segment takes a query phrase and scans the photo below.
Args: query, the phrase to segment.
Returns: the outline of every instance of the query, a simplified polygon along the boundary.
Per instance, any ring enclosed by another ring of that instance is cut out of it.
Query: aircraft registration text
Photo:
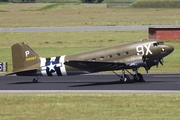
[[[150,49],[150,45],[152,44],[149,44],[145,45],[141,45],[136,47],[137,55],[144,55],[153,54],[151,50]]]
[[[28,57],[27,56],[26,61],[31,61],[36,59],[36,56],[32,56],[34,57]]]

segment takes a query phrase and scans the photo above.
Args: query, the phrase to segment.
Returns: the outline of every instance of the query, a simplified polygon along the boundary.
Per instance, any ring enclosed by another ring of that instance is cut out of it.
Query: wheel
[[[124,83],[128,83],[133,82],[129,79],[131,78],[127,75],[124,75],[124,79],[122,75],[120,78],[120,81]]]
[[[38,81],[37,77],[36,79],[35,77],[33,80],[33,83],[37,83]]]
[[[134,81],[137,82],[144,82],[143,75],[139,73],[136,74],[138,75],[134,75]]]

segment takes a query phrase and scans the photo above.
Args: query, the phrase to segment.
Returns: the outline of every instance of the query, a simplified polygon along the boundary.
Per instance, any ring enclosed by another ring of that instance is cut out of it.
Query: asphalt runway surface
[[[125,90],[138,90],[142,91],[146,90],[167,91],[179,91],[180,89],[180,74],[174,74],[176,73],[172,74],[145,74],[143,75],[146,82],[125,83],[121,83],[120,84],[119,79],[116,75],[112,74],[100,74],[80,75],[71,76],[49,77],[40,77],[39,81],[38,83],[34,83],[32,82],[33,76],[29,77],[17,76],[0,76],[0,90],[82,90],[80,91],[87,90],[120,90],[118,91]]]

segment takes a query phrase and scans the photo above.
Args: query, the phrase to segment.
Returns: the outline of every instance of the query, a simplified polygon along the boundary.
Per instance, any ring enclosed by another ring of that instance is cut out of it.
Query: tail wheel
[[[37,83],[38,81],[37,77],[36,79],[35,77],[33,80],[33,83]]]
[[[37,83],[38,81],[35,77],[33,80],[33,83]]]
[[[139,73],[135,74],[137,75],[133,75],[135,76],[133,77],[135,82],[144,82],[143,75]]]
[[[33,83],[37,83],[38,82],[39,76],[37,76],[37,77],[33,79]]]

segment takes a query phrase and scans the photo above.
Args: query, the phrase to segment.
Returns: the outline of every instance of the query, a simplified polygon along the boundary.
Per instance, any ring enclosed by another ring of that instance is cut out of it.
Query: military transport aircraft
[[[129,72],[133,77],[133,81],[138,82],[144,81],[142,74],[138,73],[138,68],[144,67],[147,72],[153,66],[158,66],[159,63],[163,65],[163,58],[169,54],[174,50],[173,46],[165,44],[161,41],[155,40],[141,40],[136,42],[117,45],[113,46],[85,52],[69,55],[64,55],[55,57],[43,58],[38,56],[27,44],[23,43],[17,43],[12,46],[12,54],[13,72],[7,75],[15,74],[18,76],[37,76],[32,80],[37,83],[40,76],[57,76],[72,75],[85,74],[104,71],[112,71],[119,77],[121,82],[128,82],[132,81],[128,75],[124,72]],[[122,70],[122,76],[118,75],[114,70]],[[127,70],[130,69],[135,73],[133,74]]]

